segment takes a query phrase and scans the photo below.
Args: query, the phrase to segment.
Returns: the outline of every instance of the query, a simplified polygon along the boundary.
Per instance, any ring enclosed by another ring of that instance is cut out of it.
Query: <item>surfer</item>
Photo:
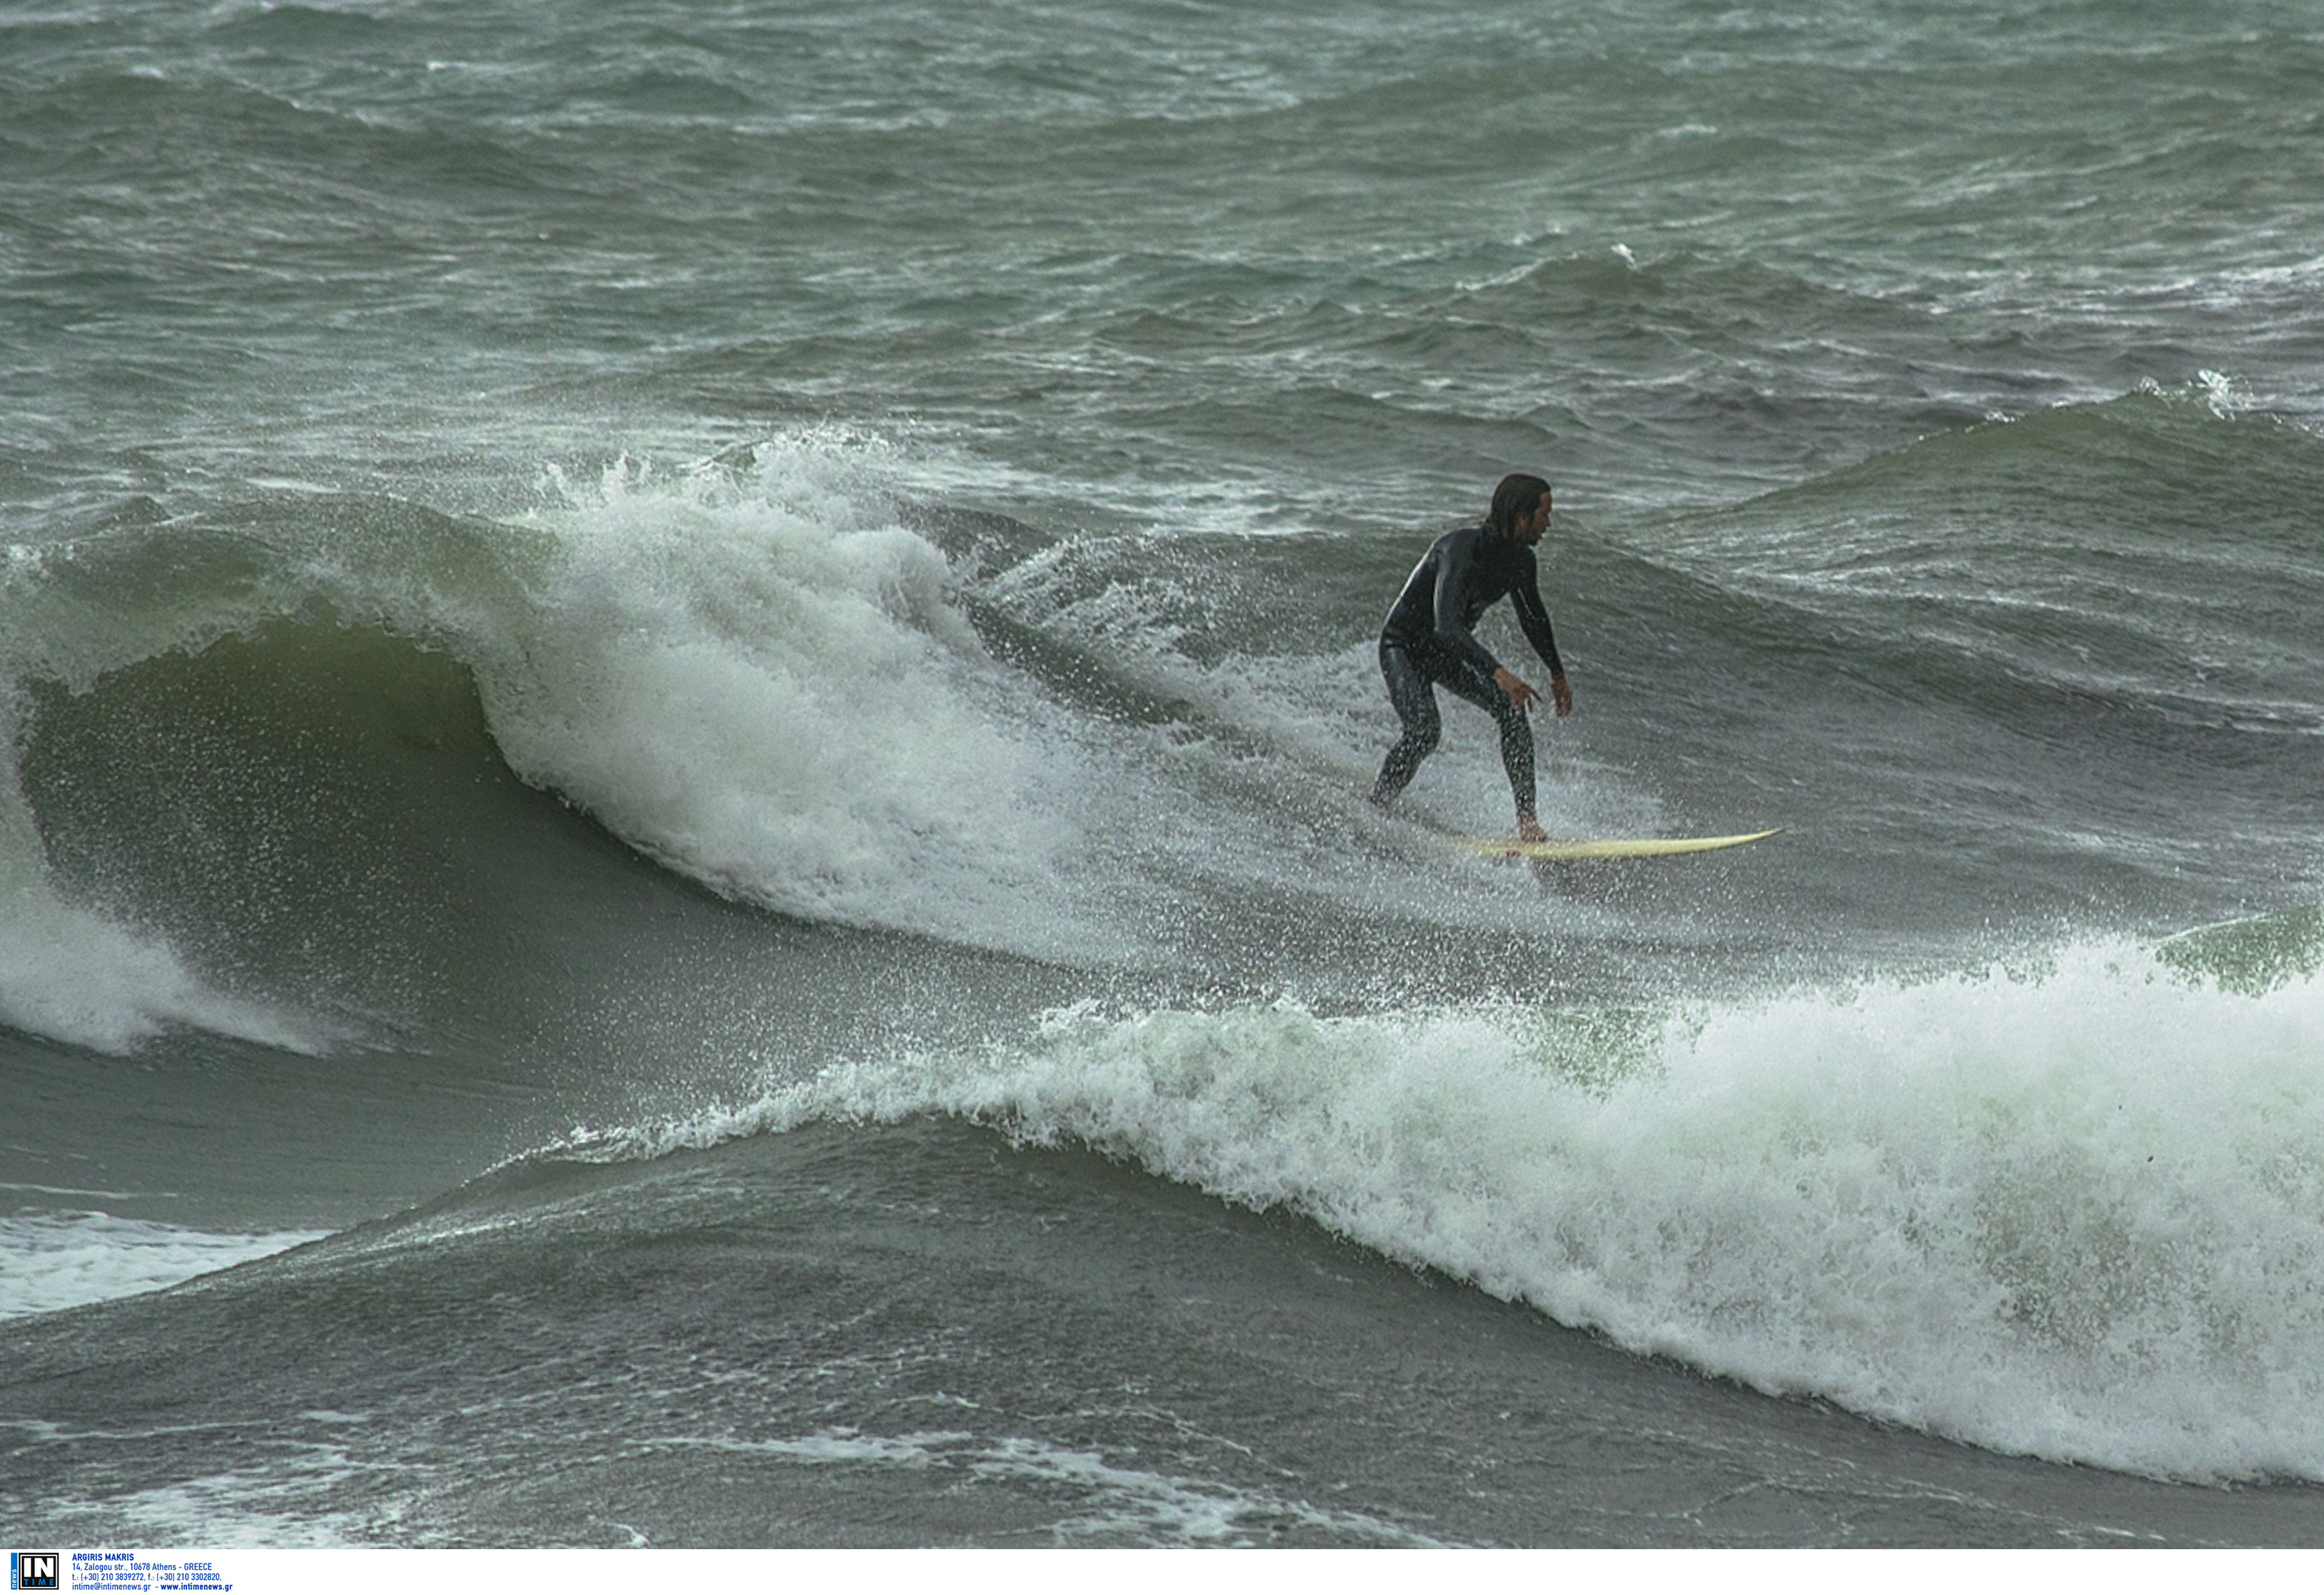
[[[1545,535],[1552,512],[1552,488],[1538,476],[1512,473],[1498,484],[1485,523],[1448,532],[1433,544],[1387,613],[1378,653],[1391,703],[1402,724],[1402,735],[1387,755],[1370,798],[1383,807],[1398,796],[1441,738],[1441,717],[1434,688],[1440,684],[1491,714],[1499,728],[1502,758],[1516,804],[1518,834],[1528,842],[1546,839],[1536,816],[1535,754],[1527,712],[1542,695],[1500,663],[1472,634],[1482,612],[1505,596],[1512,598],[1521,628],[1548,669],[1554,710],[1560,718],[1572,712],[1572,695],[1538,587],[1535,548]]]

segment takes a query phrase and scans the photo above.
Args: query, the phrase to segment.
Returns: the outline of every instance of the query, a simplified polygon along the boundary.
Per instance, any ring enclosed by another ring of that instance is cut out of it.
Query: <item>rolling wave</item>
[[[2315,1148],[2324,1138],[2324,991],[2311,960],[2257,990],[2118,943],[2061,947],[2046,964],[1628,1013],[1488,1005],[1333,1019],[1290,1004],[1211,1012],[1061,1010],[1031,1042],[837,1067],[747,1107],[576,1140],[551,1157],[643,1158],[807,1124],[954,1116],[998,1127],[1022,1143],[1084,1145],[1244,1206],[1286,1209],[1396,1258],[1456,1277],[1646,1353],[1995,1449],[2184,1479],[2324,1478],[2324,1320],[2307,1285],[2324,1253]]]
[[[475,854],[478,839],[541,824],[521,789],[551,794],[639,853],[725,898],[805,921],[893,932],[1068,964],[1202,968],[1238,937],[1231,962],[1254,968],[1290,949],[1277,917],[1386,927],[1416,913],[1443,930],[1538,918],[1512,883],[1452,883],[1351,810],[1387,733],[1367,646],[1419,535],[1237,537],[1165,529],[1054,532],[975,510],[900,504],[888,445],[810,429],[675,473],[626,463],[502,522],[365,495],[280,491],[180,513],[131,503],[85,533],[14,550],[5,595],[14,764],[0,792],[7,892],[21,945],[79,943],[152,992],[68,1024],[29,953],[5,984],[10,1021],[120,1046],[201,1007],[196,967],[245,990],[296,938],[225,961],[198,952],[205,925],[311,922],[289,883],[328,856],[343,879],[401,879],[374,935],[379,949],[457,912],[461,893],[399,862]],[[2295,512],[2324,474],[2317,438],[2203,394],[2141,394],[1937,438],[1737,506],[1562,532],[1546,574],[1591,711],[1554,732],[1546,798],[1569,830],[1655,825],[1665,811],[1821,832],[1815,864],[1842,891],[1877,899],[1941,838],[1964,861],[2006,844],[2061,902],[2083,893],[2094,833],[2109,865],[2171,882],[2187,843],[2167,825],[2200,803],[2242,838],[2218,893],[2313,862],[2284,798],[2324,757],[2314,704],[2285,691],[2319,666],[2304,627],[2324,588]],[[1456,829],[1495,825],[1491,790],[1449,760],[1416,791],[1425,818]],[[1962,913],[1992,914],[1991,880],[1962,880]],[[2175,535],[2150,510],[2171,483],[2185,504]],[[1831,796],[1801,797],[1797,772],[1813,768]],[[244,1031],[281,1033],[219,995]]]

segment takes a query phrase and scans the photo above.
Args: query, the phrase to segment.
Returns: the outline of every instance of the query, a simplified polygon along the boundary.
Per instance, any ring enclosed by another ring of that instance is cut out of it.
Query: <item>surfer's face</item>
[[[1538,498],[1532,512],[1516,523],[1515,529],[1519,541],[1528,547],[1537,545],[1545,534],[1552,515],[1552,496],[1545,493]]]

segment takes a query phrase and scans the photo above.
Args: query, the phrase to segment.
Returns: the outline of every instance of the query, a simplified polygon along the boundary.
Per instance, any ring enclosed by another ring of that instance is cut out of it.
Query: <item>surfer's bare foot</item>
[[[1548,840],[1546,833],[1533,816],[1519,816],[1517,822],[1517,832],[1519,840],[1529,843],[1545,842]]]

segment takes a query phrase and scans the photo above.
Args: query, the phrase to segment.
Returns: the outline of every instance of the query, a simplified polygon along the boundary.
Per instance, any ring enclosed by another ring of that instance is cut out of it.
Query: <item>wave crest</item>
[[[2191,979],[2135,946],[2070,947],[2038,971],[1991,969],[1920,983],[1888,981],[1661,1015],[1562,1015],[1502,1006],[1332,1019],[1295,1006],[1108,1017],[1090,1008],[1054,1014],[1030,1045],[840,1068],[739,1112],[587,1141],[595,1157],[635,1157],[823,1120],[960,1115],[1032,1142],[1078,1141],[1241,1204],[1291,1209],[1388,1255],[1451,1274],[1643,1352],[2004,1451],[2196,1480],[2324,1473],[2324,1313],[2310,1286],[2324,1257],[2324,982],[2311,973],[2255,996]]]

